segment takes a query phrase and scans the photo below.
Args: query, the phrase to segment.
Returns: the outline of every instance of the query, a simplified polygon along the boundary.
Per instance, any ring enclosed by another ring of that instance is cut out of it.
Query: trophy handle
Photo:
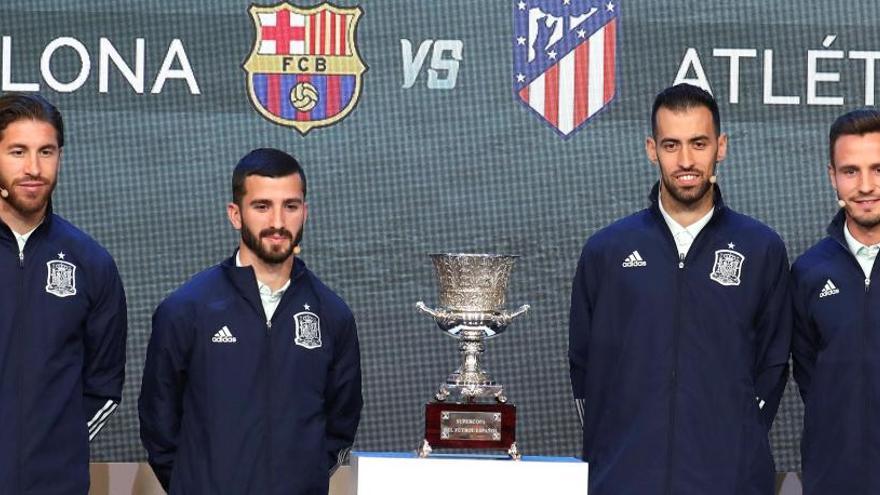
[[[446,315],[433,309],[428,307],[423,301],[418,301],[416,304],[416,308],[420,311],[425,313],[431,316],[436,319],[443,319]]]
[[[530,309],[530,305],[526,304],[522,305],[522,306],[512,313],[509,316],[511,320],[525,313]]]
[[[494,322],[504,327],[510,324],[513,319],[523,314],[529,310],[531,306],[527,305],[523,305],[512,313],[502,313],[497,315],[493,318]]]

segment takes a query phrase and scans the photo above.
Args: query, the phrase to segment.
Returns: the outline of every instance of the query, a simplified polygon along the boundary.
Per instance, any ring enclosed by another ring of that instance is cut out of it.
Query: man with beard
[[[792,268],[795,312],[795,330],[793,348],[794,372],[805,406],[802,455],[804,493],[808,495],[880,493],[880,476],[876,471],[880,458],[880,425],[877,420],[880,409],[880,293],[871,281],[878,279],[877,254],[880,249],[880,110],[862,109],[843,114],[831,126],[829,138],[830,163],[828,173],[841,208],[827,229],[827,236],[797,259]]]
[[[770,228],[725,206],[715,179],[717,165],[727,156],[728,138],[721,131],[717,104],[709,93],[691,85],[678,85],[660,92],[655,99],[651,119],[652,135],[646,139],[647,156],[659,168],[660,180],[650,193],[650,206],[595,233],[584,246],[574,280],[571,300],[569,357],[573,392],[583,424],[583,458],[590,463],[590,495],[664,494],[671,495],[772,495],[775,471],[767,436],[786,382],[791,333],[788,261],[783,241]]]
[[[227,207],[229,220],[242,236],[236,253],[225,261],[198,274],[163,301],[154,314],[139,403],[141,437],[158,480],[170,494],[271,494],[300,495],[327,493],[330,475],[353,443],[362,405],[359,351],[354,318],[349,308],[296,257],[307,215],[305,174],[296,159],[275,149],[258,149],[247,154],[235,167],[232,180],[233,201]]]
[[[89,490],[89,441],[95,437],[120,402],[124,376],[127,318],[125,297],[117,268],[109,253],[89,236],[53,212],[51,198],[57,181],[64,139],[62,119],[58,109],[38,95],[8,94],[0,97],[0,439],[0,485],[7,494],[86,494]]]

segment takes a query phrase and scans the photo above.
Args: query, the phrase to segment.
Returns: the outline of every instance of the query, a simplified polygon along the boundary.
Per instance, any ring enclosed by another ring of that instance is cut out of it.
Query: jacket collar
[[[848,252],[850,252],[849,247],[844,235],[844,226],[846,219],[845,209],[841,208],[833,218],[826,230],[828,236],[834,240],[844,248]]]
[[[237,267],[235,261],[237,250],[231,256],[219,264],[221,268],[241,296],[259,312],[263,313],[263,307],[258,288],[255,272],[251,266]],[[295,257],[290,276],[291,283],[285,294],[291,293],[298,284],[305,280],[303,277],[307,271],[305,263],[300,259]]]
[[[41,232],[48,230],[52,223],[54,215],[53,210],[52,201],[50,197],[47,206],[46,213],[41,223],[36,228],[29,239],[29,243],[33,239],[42,236]],[[12,230],[6,223],[0,220],[0,239],[11,241],[14,245],[16,241]]]

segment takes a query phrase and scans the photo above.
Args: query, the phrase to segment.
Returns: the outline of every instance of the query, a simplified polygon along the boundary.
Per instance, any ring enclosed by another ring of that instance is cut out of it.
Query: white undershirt
[[[25,234],[20,234],[15,231],[11,229],[14,235],[17,242],[20,254],[22,254],[27,241],[39,225],[38,225]]]
[[[658,203],[660,211],[665,221],[673,236],[679,253],[682,259],[686,256],[696,237],[711,219],[714,213],[714,208],[711,208],[705,216],[687,227],[682,226],[667,213],[662,204],[662,201],[658,195]]]
[[[283,286],[276,291],[273,292],[269,286],[257,279],[257,281],[260,297],[267,320],[271,320],[274,313],[283,295],[290,285],[290,279],[287,280]],[[243,266],[240,260],[240,252],[237,252],[235,258],[236,266],[239,267],[244,267]]]
[[[876,258],[880,249],[880,243],[870,246],[864,245],[854,237],[848,228],[846,222],[844,222],[844,236],[851,252],[855,256],[865,275],[866,279],[870,278],[871,271]]]

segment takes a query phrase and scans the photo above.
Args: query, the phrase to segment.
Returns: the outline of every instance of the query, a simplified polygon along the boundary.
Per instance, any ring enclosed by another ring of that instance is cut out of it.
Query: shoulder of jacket
[[[650,226],[656,220],[650,210],[645,209],[619,219],[606,226],[599,229],[592,234],[588,239],[587,244],[594,244],[598,245],[624,237],[643,233],[645,228]]]
[[[111,263],[115,264],[111,255],[100,243],[88,234],[57,214],[53,214],[52,222],[49,233],[47,237],[50,242],[59,242],[69,245],[68,249],[73,249],[77,251],[82,255],[81,258],[101,263]]]
[[[311,285],[321,303],[323,313],[332,318],[341,322],[354,319],[353,313],[345,301],[334,291],[322,281],[311,271],[307,270],[303,276],[308,277]]]
[[[809,248],[796,259],[792,266],[792,273],[797,277],[803,277],[813,271],[826,266],[830,263],[835,263],[836,259],[845,260],[845,252],[839,249],[837,242],[829,237],[826,237],[821,240]]]
[[[755,234],[765,236],[769,239],[776,239],[781,240],[781,237],[776,230],[765,223],[755,218],[740,212],[727,208],[725,214],[725,220],[729,227],[737,228],[750,231]]]
[[[753,241],[765,243],[768,248],[776,249],[778,253],[786,253],[786,247],[784,241],[778,232],[768,225],[752,217],[734,210],[727,208],[723,222],[722,228],[745,235]]]
[[[200,304],[206,297],[215,297],[225,292],[229,284],[228,283],[222,269],[219,265],[214,265],[197,273],[169,294],[163,301],[160,306],[164,306],[168,309],[181,308],[185,308],[195,304]]]

